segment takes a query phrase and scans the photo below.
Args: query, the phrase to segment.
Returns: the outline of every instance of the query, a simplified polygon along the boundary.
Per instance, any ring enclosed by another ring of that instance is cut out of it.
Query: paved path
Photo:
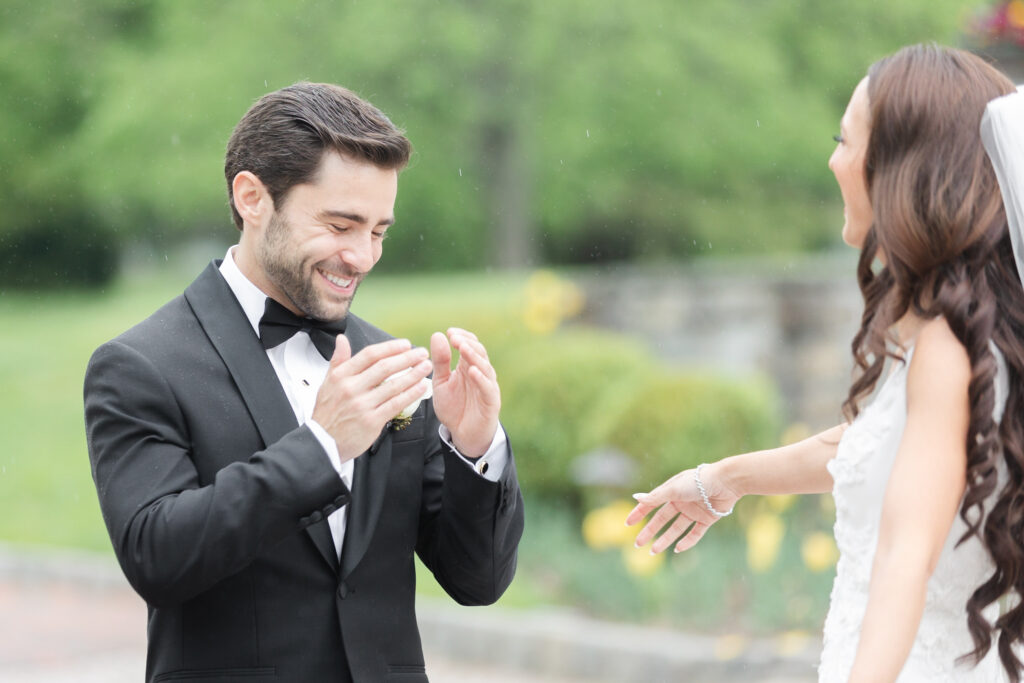
[[[497,608],[473,609],[426,601],[418,606],[428,670],[433,683],[582,683],[586,681],[646,681],[812,683],[817,643],[793,641],[781,646],[779,640],[725,642],[715,639],[664,630],[594,621],[563,611],[515,611]],[[129,588],[110,558],[67,552],[28,553],[0,546],[0,681],[7,683],[137,683],[143,679],[146,606]]]
[[[143,679],[145,663],[145,605],[126,585],[95,583],[42,576],[37,578],[0,575],[0,681],[7,683],[137,683]],[[582,683],[582,679],[556,678],[456,662],[437,652],[428,652],[428,669],[432,679],[442,683]]]

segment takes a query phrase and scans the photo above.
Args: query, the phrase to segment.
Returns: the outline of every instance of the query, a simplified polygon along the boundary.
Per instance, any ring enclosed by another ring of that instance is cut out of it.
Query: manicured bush
[[[10,232],[0,232],[0,287],[34,290],[54,289],[68,287],[99,287],[109,283],[117,272],[119,245],[112,233],[99,226],[85,213],[74,215],[59,215],[42,211],[38,223],[17,228]]]
[[[592,423],[593,432],[604,442],[630,455],[637,464],[637,478],[632,484],[639,490],[647,490],[679,471],[733,454],[777,445],[779,430],[775,395],[767,381],[749,378],[736,379],[676,370],[649,375],[632,384],[618,412],[607,412],[605,421]]]
[[[534,337],[511,348],[503,349],[495,360],[502,385],[503,399],[503,421],[511,436],[524,492],[552,499],[578,500],[579,492],[570,472],[573,461],[598,444],[585,427],[603,418],[613,419],[618,406],[615,397],[627,392],[630,384],[643,380],[654,371],[654,363],[640,343],[610,333],[588,330],[567,330],[543,337]]]

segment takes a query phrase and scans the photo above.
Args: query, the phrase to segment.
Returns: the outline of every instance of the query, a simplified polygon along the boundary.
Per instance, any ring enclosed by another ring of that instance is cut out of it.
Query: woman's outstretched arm
[[[831,492],[833,482],[825,464],[835,456],[839,440],[846,427],[843,423],[797,443],[773,449],[732,456],[701,468],[700,479],[712,507],[719,512],[729,511],[742,496],[752,494],[765,495]],[[691,469],[679,473],[648,493],[635,495],[638,503],[625,520],[630,525],[640,522],[652,511],[661,508],[641,530],[636,541],[638,547],[648,543],[661,529],[666,530],[652,545],[652,552],[662,552],[674,543],[676,553],[688,549],[697,543],[707,530],[719,517],[708,510],[696,482],[696,470]],[[692,525],[692,529],[681,539],[682,534]]]
[[[962,499],[966,483],[966,449],[969,420],[968,388],[972,372],[968,354],[942,318],[929,322],[920,333],[909,365],[907,381],[907,423],[885,492],[878,544],[874,557],[868,602],[850,682],[895,681],[913,645],[925,603],[927,584],[945,544]],[[952,658],[962,653],[949,653]]]

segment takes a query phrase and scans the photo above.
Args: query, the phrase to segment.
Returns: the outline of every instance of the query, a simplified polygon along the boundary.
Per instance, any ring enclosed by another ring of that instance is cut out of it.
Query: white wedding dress
[[[886,486],[906,422],[906,379],[912,350],[906,353],[906,365],[897,361],[872,403],[861,412],[841,437],[835,458],[827,464],[834,479],[833,493],[836,507],[835,536],[840,555],[825,626],[819,673],[820,683],[845,683],[848,679],[859,640],[861,622],[864,617]],[[993,574],[993,563],[977,537],[956,546],[967,525],[957,516],[928,587],[925,607],[913,647],[898,679],[899,683],[998,682],[1007,680],[994,646],[976,667],[957,663],[957,657],[974,649],[966,624],[966,603],[972,592]],[[999,367],[996,380],[996,420],[1000,419],[1007,392],[1007,375],[1002,356],[993,346]],[[994,604],[986,614],[990,621],[998,614],[998,606]]]

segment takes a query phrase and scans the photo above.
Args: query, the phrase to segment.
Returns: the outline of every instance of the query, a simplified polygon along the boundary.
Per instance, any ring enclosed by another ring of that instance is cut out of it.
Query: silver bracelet
[[[719,518],[723,518],[733,513],[734,507],[729,509],[727,512],[720,512],[713,507],[701,479],[701,470],[707,463],[702,463],[697,466],[695,474],[695,483],[706,507],[712,514]]]

